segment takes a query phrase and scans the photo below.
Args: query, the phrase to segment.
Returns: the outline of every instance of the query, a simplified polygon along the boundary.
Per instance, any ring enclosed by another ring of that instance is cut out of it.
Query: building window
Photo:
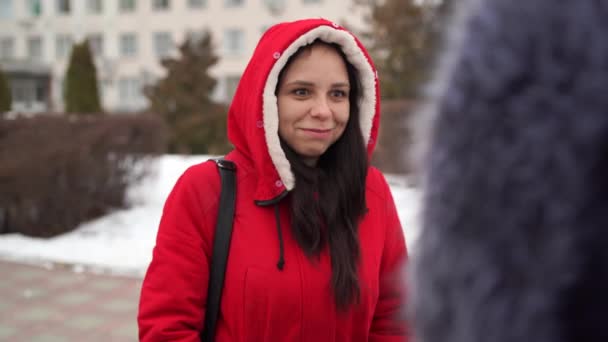
[[[154,49],[157,56],[162,58],[168,56],[171,52],[173,48],[173,43],[171,35],[169,32],[158,32],[154,34],[153,39]]]
[[[244,42],[245,44],[244,34],[243,30],[237,29],[227,29],[224,33],[224,54],[231,56],[238,56],[244,54]]]
[[[103,36],[100,32],[95,34],[90,34],[88,37],[88,42],[91,52],[94,57],[102,57],[103,55],[103,51],[104,43]]]
[[[71,1],[69,0],[56,0],[56,5],[57,13],[62,14],[69,14],[71,11]]]
[[[43,80],[35,79],[29,79],[25,80],[15,80],[12,86],[13,96],[17,106],[23,110],[34,111],[40,110],[40,104],[46,101],[47,88],[43,82]]]
[[[235,93],[238,86],[240,80],[240,76],[227,76],[225,79],[225,87],[227,99],[227,101],[231,101]]]
[[[13,0],[0,0],[0,19],[9,19],[13,18]]]
[[[14,49],[15,47],[14,38],[12,37],[1,37],[0,40],[0,59],[11,60],[9,59],[14,59],[15,53]]]
[[[104,11],[103,10],[102,0],[88,0],[87,3],[87,9],[88,13],[93,14],[100,14]]]
[[[152,5],[154,10],[169,10],[170,8],[170,0],[153,0],[152,3]]]
[[[128,33],[120,35],[120,52],[121,56],[128,57],[132,57],[137,55],[137,36],[133,33]]]
[[[134,77],[126,77],[118,79],[118,95],[120,107],[127,109],[135,109],[142,104],[143,100],[142,93],[142,87],[141,83],[139,79]]]
[[[58,59],[62,59],[66,57],[71,53],[71,49],[73,44],[73,41],[71,36],[67,34],[59,34],[56,38],[56,56]]]
[[[45,102],[47,97],[47,87],[45,87],[45,85],[41,83],[37,83],[35,87],[35,98],[37,102]]]
[[[119,3],[119,8],[120,12],[126,13],[129,12],[134,12],[136,8],[136,0],[120,0]]]
[[[224,0],[224,6],[227,7],[239,7],[244,5],[244,0]]]
[[[28,0],[28,10],[30,15],[36,17],[42,15],[42,0]]]
[[[22,81],[16,80],[14,81],[13,81],[11,85],[12,93],[12,97],[14,102],[22,102],[20,103],[30,102],[30,97],[27,90],[27,85]]]
[[[206,1],[204,0],[188,0],[188,4],[190,8],[202,8],[206,6]]]
[[[39,36],[33,36],[28,38],[27,43],[27,50],[29,59],[30,59],[34,61],[41,61],[43,58],[43,45],[42,38]]]
[[[205,31],[199,30],[187,30],[185,40],[190,44],[195,44],[201,41],[205,36]]]
[[[266,7],[272,14],[277,15],[281,13],[285,10],[286,3],[285,0],[264,0],[264,3]]]

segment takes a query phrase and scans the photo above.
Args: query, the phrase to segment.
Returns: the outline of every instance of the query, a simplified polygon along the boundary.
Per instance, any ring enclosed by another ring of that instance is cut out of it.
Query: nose
[[[319,97],[314,103],[312,108],[311,109],[311,116],[321,119],[325,119],[331,116],[331,109],[329,104],[329,100],[325,97]]]

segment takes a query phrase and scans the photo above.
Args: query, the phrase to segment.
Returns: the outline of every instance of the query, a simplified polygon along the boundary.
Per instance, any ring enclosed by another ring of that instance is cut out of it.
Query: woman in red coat
[[[228,114],[228,134],[235,149],[225,157],[237,165],[236,205],[233,230],[216,332],[216,341],[406,341],[407,335],[402,313],[404,301],[403,267],[407,257],[403,233],[389,188],[382,174],[367,163],[377,139],[379,120],[379,99],[377,74],[369,55],[357,38],[343,28],[324,19],[312,19],[274,25],[262,37],[242,77]],[[144,341],[198,341],[204,320],[210,258],[218,209],[220,179],[215,163],[208,162],[190,167],[178,180],[165,205],[151,262],[143,284],[138,318],[140,339]]]

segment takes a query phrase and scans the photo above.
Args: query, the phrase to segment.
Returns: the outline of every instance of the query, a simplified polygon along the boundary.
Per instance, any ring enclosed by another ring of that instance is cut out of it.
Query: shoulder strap
[[[205,313],[205,320],[203,330],[201,337],[201,341],[206,342],[212,342],[215,337],[216,326],[220,305],[229,248],[232,233],[234,212],[236,183],[235,179],[236,165],[231,161],[223,159],[215,159],[219,171],[221,180],[221,189],[212,255]]]

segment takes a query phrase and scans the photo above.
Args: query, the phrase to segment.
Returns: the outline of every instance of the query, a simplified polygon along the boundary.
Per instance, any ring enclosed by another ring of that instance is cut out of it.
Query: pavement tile
[[[12,302],[10,302],[4,298],[1,300],[0,301],[0,313],[5,312],[11,307],[14,305]]]
[[[128,339],[131,338],[135,342],[138,338],[138,332],[137,325],[133,324],[125,324],[125,325],[117,327],[118,328],[113,329],[111,334],[114,336]]]
[[[46,296],[49,291],[46,289],[39,287],[27,287],[20,290],[19,291],[21,298],[30,299],[35,299],[40,298]]]
[[[130,301],[126,301],[123,299],[115,299],[102,304],[102,307],[107,310],[115,313],[119,313],[132,312],[137,311],[137,303],[135,302]]]
[[[71,292],[73,293],[68,293],[60,295],[56,299],[57,302],[62,304],[63,305],[71,306],[72,305],[79,305],[91,300],[94,297],[90,294],[86,293],[81,293]]]
[[[31,280],[39,277],[41,273],[37,270],[27,269],[20,269],[16,271],[16,272],[12,274],[12,278],[20,281],[27,280]]]
[[[58,274],[54,275],[48,279],[48,287],[58,287],[73,286],[83,282],[83,278],[82,276],[66,273],[68,274]]]
[[[16,336],[17,330],[17,329],[11,326],[8,326],[4,324],[0,323],[0,340],[3,340],[10,337],[15,336]]]
[[[69,337],[51,333],[42,333],[38,335],[36,335],[31,337],[30,341],[33,342],[69,342],[71,341]]]
[[[96,328],[104,324],[104,318],[97,315],[82,315],[77,317],[72,318],[65,322],[66,325],[72,328],[79,330],[88,330]]]
[[[7,276],[0,281],[0,341],[35,341],[48,342],[81,341],[94,342],[98,341],[131,342],[138,340],[136,315],[142,278],[135,278],[87,273],[75,273],[68,267],[57,267],[51,270],[39,267],[0,260],[0,273]]]
[[[14,285],[10,276],[3,276],[5,277],[0,283],[0,289],[5,289],[13,287]],[[0,270],[0,274],[2,274],[2,270]]]
[[[18,313],[16,316],[17,319],[27,321],[40,321],[51,320],[56,315],[56,311],[46,308],[30,308]]]
[[[91,284],[92,288],[97,290],[106,291],[114,289],[118,287],[122,284],[119,280],[109,279],[101,279],[96,281]]]
[[[19,295],[20,291],[23,287],[24,285],[18,282],[13,279],[2,279],[2,281],[0,281],[1,286],[0,287],[0,292],[3,296],[1,297],[11,297],[11,298]]]

